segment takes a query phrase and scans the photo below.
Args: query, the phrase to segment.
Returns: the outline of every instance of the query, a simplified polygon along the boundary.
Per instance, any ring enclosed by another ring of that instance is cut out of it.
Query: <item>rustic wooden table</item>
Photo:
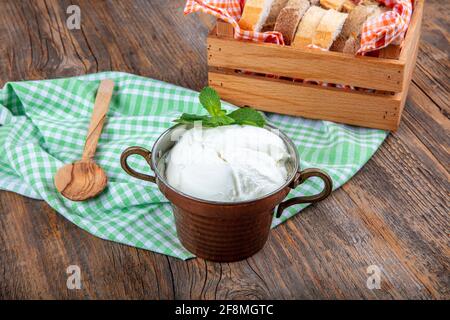
[[[67,221],[42,201],[36,201],[8,192],[0,192],[0,298],[51,298],[202,299],[273,298],[278,299],[309,298],[394,298],[450,298],[449,205],[449,134],[449,22],[450,6],[448,1],[428,0],[426,5],[419,56],[401,126],[397,132],[390,135],[378,152],[354,178],[325,201],[310,207],[299,215],[273,230],[265,248],[253,257],[237,263],[213,263],[198,259],[184,261],[96,238]],[[183,17],[181,0],[107,0],[30,0],[24,1],[0,0],[0,85],[13,80],[54,78],[110,70],[118,70],[155,78],[197,90],[207,83],[205,37],[213,22],[211,18],[198,15]],[[69,31],[66,26],[66,8],[71,4],[79,4],[82,15],[82,30]],[[79,265],[82,273],[82,290],[68,290],[66,268],[73,264]],[[366,284],[370,264],[381,267],[381,289],[369,290]]]

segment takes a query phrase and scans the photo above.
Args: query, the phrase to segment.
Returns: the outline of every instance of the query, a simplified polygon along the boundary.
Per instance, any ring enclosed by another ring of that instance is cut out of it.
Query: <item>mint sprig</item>
[[[203,126],[208,127],[215,127],[235,124],[244,125],[251,125],[263,128],[266,122],[264,116],[259,112],[254,109],[246,107],[238,109],[228,114],[221,107],[221,102],[218,94],[212,87],[204,87],[200,93],[199,98],[200,103],[207,111],[209,115],[200,115],[183,113],[179,119],[174,120],[174,122],[186,124],[191,124],[197,121],[201,121]]]

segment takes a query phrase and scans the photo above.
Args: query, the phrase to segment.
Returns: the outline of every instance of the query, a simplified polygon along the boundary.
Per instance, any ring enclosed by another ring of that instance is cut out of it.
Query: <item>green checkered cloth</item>
[[[161,133],[174,124],[171,122],[183,112],[196,113],[201,111],[197,92],[155,80],[118,72],[108,72],[65,79],[8,83],[0,92],[0,189],[12,191],[34,199],[43,199],[53,208],[76,225],[92,234],[101,238],[185,259],[193,257],[180,243],[177,237],[171,207],[154,184],[131,178],[120,168],[119,157],[123,150],[130,146],[137,145],[150,148]],[[314,121],[296,117],[268,114],[269,121],[290,136],[298,147],[302,168],[317,167],[327,171],[333,179],[334,188],[338,188],[352,177],[374,153],[386,137],[386,131],[352,127],[325,121]],[[98,197],[84,202],[73,202],[62,197],[54,187],[53,178],[58,168],[81,157],[99,80],[106,78],[114,79],[116,85],[107,121],[100,139],[95,161],[106,171],[109,181],[107,189]],[[314,177],[290,193],[289,197],[319,193],[323,184]],[[307,205],[298,205],[285,210],[282,218],[273,220],[273,228],[297,213]],[[134,156],[129,162],[135,169],[145,172],[151,171],[143,159]],[[233,109],[231,105],[225,104],[225,109]]]

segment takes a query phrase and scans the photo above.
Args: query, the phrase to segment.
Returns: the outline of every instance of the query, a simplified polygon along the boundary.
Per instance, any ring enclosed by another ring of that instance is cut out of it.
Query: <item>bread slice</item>
[[[292,41],[294,37],[299,23],[301,19],[310,6],[309,0],[289,0],[287,4],[281,11],[277,18],[274,31],[282,32],[285,44],[289,45]]]
[[[373,5],[378,6],[379,4],[380,3],[376,0],[362,0],[357,4],[362,5]]]
[[[361,24],[360,28],[350,32],[349,36],[344,45],[341,51],[344,53],[352,54],[356,54],[360,48],[362,27],[365,22],[366,21],[375,17],[389,10],[387,7],[380,7],[376,5],[361,6],[367,8],[371,11],[366,18]],[[333,46],[334,48],[334,43]]]
[[[247,0],[243,11],[242,16],[239,22],[239,26],[244,30],[255,31],[260,32],[269,14],[272,4],[274,0]]]
[[[296,47],[300,47],[304,48],[311,44],[312,44],[314,35],[318,25],[325,14],[328,11],[318,6],[311,6],[305,14],[301,21],[297,31],[292,45]]]
[[[324,49],[329,49],[336,38],[338,37],[347,18],[348,14],[339,12],[330,8],[325,14],[321,20],[317,28],[313,38],[313,44],[318,46]]]
[[[372,4],[370,5],[369,2],[367,2],[363,5],[370,6],[371,6],[375,7],[374,11],[372,12],[368,18],[369,19],[371,19],[380,15],[386,12],[391,10],[390,8],[383,6],[376,5]]]
[[[356,6],[356,4],[351,0],[345,0],[343,5],[342,8],[342,12],[350,13]]]
[[[320,0],[320,5],[325,8],[328,9],[333,9],[340,12],[346,0]]]
[[[344,53],[350,54],[354,54],[353,55],[357,53],[360,47],[361,37],[361,35],[360,35],[356,37],[350,36],[345,42],[343,47],[341,51]]]
[[[289,0],[274,0],[271,6],[268,17],[267,18],[262,29],[262,31],[268,31],[273,30],[276,22],[276,20],[280,12],[287,4]]]
[[[361,32],[363,24],[372,13],[376,10],[377,6],[366,6],[360,5],[355,7],[355,9],[350,12],[345,22],[341,32],[337,38],[332,45],[331,50],[334,51],[342,52],[346,42],[352,34],[356,39]]]

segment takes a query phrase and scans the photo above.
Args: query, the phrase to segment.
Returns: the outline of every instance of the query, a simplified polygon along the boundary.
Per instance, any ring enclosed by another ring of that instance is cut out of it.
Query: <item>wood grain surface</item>
[[[247,42],[211,35],[208,39],[208,63],[213,67],[242,70],[266,74],[271,74],[298,79],[314,80],[337,84],[342,84],[373,89],[396,92],[402,91],[404,62],[398,60],[369,57],[362,58],[336,52],[299,48],[288,46],[284,47],[271,44]]]
[[[105,79],[100,82],[100,84],[96,94],[96,98],[93,109],[92,113],[91,120],[87,134],[84,148],[82,158],[83,161],[94,161],[95,154],[100,136],[104,125],[106,121],[110,103],[114,90],[114,82],[109,79]]]
[[[449,57],[449,16],[450,6],[448,1],[428,0],[425,4],[423,28],[417,63],[400,128],[390,136],[375,155],[352,180],[321,203],[311,206],[299,215],[273,230],[264,249],[249,259],[235,263],[213,263],[198,259],[184,261],[96,238],[72,224],[49,207],[45,202],[32,200],[9,192],[0,192],[0,298],[129,299],[262,299],[328,298],[450,299],[449,200]],[[155,78],[197,90],[207,83],[206,36],[213,23],[212,18],[196,14],[184,17],[182,13],[183,0],[88,0],[0,0],[0,85],[13,80],[54,78],[110,70],[118,70]],[[82,15],[82,30],[69,31],[66,26],[66,8],[72,4],[80,5]],[[66,268],[70,265],[80,265],[82,279],[80,290],[68,290]],[[375,264],[381,268],[381,288],[370,290],[367,286],[367,267]]]
[[[344,90],[336,88],[327,88],[319,85],[305,84],[260,76],[242,74],[238,74],[228,70],[209,70],[209,85],[215,88],[221,97],[238,106],[251,106],[263,111],[272,112],[297,116],[302,116],[313,119],[319,119],[354,125],[362,125],[373,128],[388,130],[396,130],[401,112],[401,93],[395,95]]]
[[[74,201],[83,201],[96,196],[102,192],[107,186],[107,177],[105,172],[99,165],[95,163],[95,154],[100,136],[106,119],[114,89],[114,82],[109,79],[105,79],[100,82],[96,95],[96,99],[94,104],[90,123],[86,138],[82,159],[70,164],[67,164],[57,170],[54,179],[54,184],[57,190],[65,197]]]

